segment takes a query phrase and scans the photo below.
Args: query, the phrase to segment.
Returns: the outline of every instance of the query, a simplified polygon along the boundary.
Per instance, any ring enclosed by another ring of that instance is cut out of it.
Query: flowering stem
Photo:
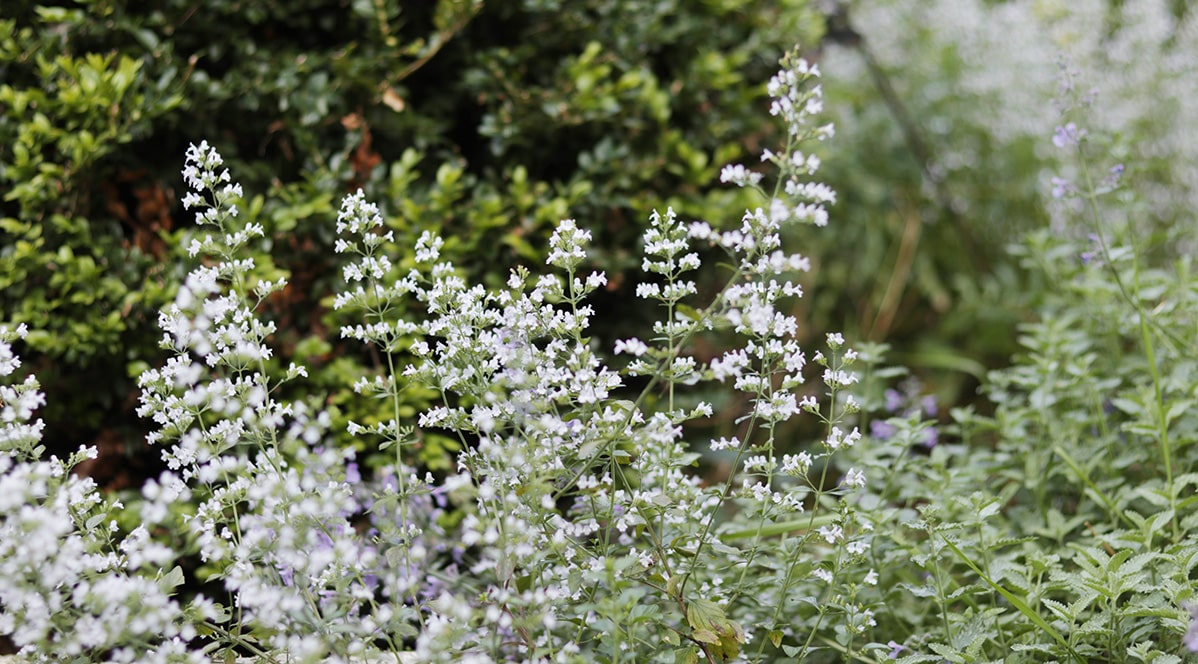
[[[1133,241],[1131,249],[1134,297],[1125,285],[1116,266],[1111,259],[1103,231],[1094,182],[1080,142],[1077,148],[1079,153],[1081,166],[1086,185],[1086,195],[1091,223],[1106,265],[1109,269],[1121,294],[1136,310],[1138,327],[1149,371],[1152,379],[1155,408],[1155,422],[1161,450],[1171,514],[1170,523],[1174,542],[1179,541],[1181,536],[1179,528],[1171,444],[1167,409],[1165,404],[1161,376],[1155,353],[1152,333],[1150,329],[1151,318],[1140,299],[1140,284],[1139,253]]]

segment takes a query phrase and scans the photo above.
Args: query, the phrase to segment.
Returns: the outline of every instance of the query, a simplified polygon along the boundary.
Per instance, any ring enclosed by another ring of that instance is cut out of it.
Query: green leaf
[[[694,630],[717,630],[719,625],[727,621],[724,610],[713,601],[705,599],[695,599],[687,605],[687,617],[688,623]]]
[[[184,574],[180,566],[174,566],[166,575],[162,576],[159,580],[160,585],[167,591],[171,591],[183,584],[185,579]]]
[[[701,321],[704,315],[698,310],[691,306],[682,303],[678,303],[674,305],[676,311],[693,321]]]

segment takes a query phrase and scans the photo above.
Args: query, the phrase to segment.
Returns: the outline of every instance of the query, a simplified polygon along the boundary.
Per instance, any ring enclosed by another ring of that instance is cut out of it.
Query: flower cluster
[[[877,581],[861,567],[870,543],[867,524],[847,498],[867,485],[866,473],[854,467],[839,475],[834,457],[857,444],[854,353],[836,333],[811,357],[798,345],[799,321],[786,303],[804,292],[793,276],[810,268],[807,258],[783,250],[786,226],[826,223],[832,190],[809,180],[821,162],[798,146],[832,136],[832,127],[811,124],[823,106],[817,68],[789,55],[769,87],[773,112],[787,124],[785,146],[761,159],[779,172],[765,201],[729,229],[653,212],[644,239],[644,281],[635,291],[664,312],[648,339],[619,339],[612,350],[628,363],[614,368],[588,331],[596,312],[588,299],[608,278],[587,268],[590,233],[571,220],[561,221],[549,241],[547,275],[516,267],[502,289],[471,285],[442,253],[445,242],[427,231],[416,240],[412,265],[404,271],[386,255],[397,239],[361,190],[344,198],[336,226],[346,288],[333,305],[357,319],[341,328],[341,337],[372,344],[384,363],[352,386],[383,404],[373,424],[348,423],[349,432],[394,453],[394,462],[365,474],[351,455],[325,443],[332,417],[306,402],[281,400],[282,384],[307,377],[304,367],[280,368],[270,344],[276,325],[260,316],[260,303],[287,283],[268,278],[248,254],[266,231],[240,213],[241,190],[208,143],[191,146],[183,174],[200,228],[188,251],[200,260],[159,320],[171,359],[141,376],[141,414],[158,425],[149,440],[162,446],[167,471],[145,485],[136,509],[143,525],[123,534],[107,516],[121,507],[102,501],[90,482],[66,474],[89,450],[66,462],[15,461],[32,456],[41,424],[25,424],[42,401],[34,380],[0,390],[5,450],[0,462],[0,491],[1,632],[9,632],[34,657],[108,656],[112,661],[188,661],[246,653],[291,661],[358,660],[411,648],[422,661],[587,661],[660,640],[676,657],[731,661],[745,648],[781,643],[807,653],[822,621],[791,617],[787,599],[800,588],[837,593],[822,611],[839,613],[855,639],[875,622],[859,591]],[[695,390],[728,385],[745,406],[735,434],[696,452],[687,435],[716,412]],[[409,448],[434,428],[460,440],[457,467],[438,476],[418,473]],[[723,290],[703,303],[693,276],[703,250],[726,251],[733,269]],[[805,412],[826,428],[822,445],[795,451],[783,442],[786,421]],[[399,390],[413,383],[431,388],[441,400],[404,425]],[[187,553],[161,541],[162,533],[182,533],[202,565],[193,580],[171,565]],[[734,456],[725,476],[709,482],[693,469],[708,454]],[[219,588],[227,600],[193,593],[182,604],[171,596],[184,580]],[[767,176],[733,165],[722,179],[760,189]],[[20,365],[0,329],[0,371],[9,374]],[[725,346],[714,358],[695,353],[700,336]],[[823,368],[821,395],[808,385],[808,361]]]
[[[604,273],[584,270],[590,234],[572,220],[562,221],[550,239],[547,263],[559,273],[536,277],[517,267],[501,291],[470,285],[442,255],[443,240],[426,232],[416,241],[416,267],[400,275],[378,252],[394,238],[384,227],[381,212],[359,192],[344,199],[337,250],[358,256],[344,271],[351,290],[337,299],[337,308],[364,313],[365,323],[342,327],[342,336],[374,344],[385,356],[389,374],[360,380],[355,389],[398,403],[397,386],[416,381],[444,395],[443,403],[420,415],[418,427],[446,429],[465,444],[455,473],[444,480],[462,517],[454,536],[465,546],[439,574],[467,587],[408,595],[424,618],[416,643],[418,656],[436,660],[472,652],[530,661],[552,652],[563,658],[607,644],[647,639],[663,626],[685,636],[697,653],[733,655],[754,636],[739,626],[765,620],[759,599],[770,598],[773,624],[785,625],[784,598],[798,583],[841,584],[868,549],[868,535],[848,507],[824,515],[824,500],[865,486],[865,472],[851,467],[831,495],[824,477],[807,477],[816,458],[826,476],[835,450],[860,440],[860,432],[840,430],[858,407],[847,390],[856,380],[849,367],[857,357],[838,334],[828,336],[829,355],[815,354],[829,394],[826,407],[804,389],[807,356],[797,343],[798,321],[782,304],[803,291],[788,275],[809,269],[808,259],[782,250],[782,229],[789,224],[827,221],[824,205],[836,199],[825,186],[804,181],[819,168],[818,157],[797,151],[802,142],[832,136],[831,126],[806,127],[821,103],[817,68],[790,58],[770,86],[775,112],[788,122],[787,144],[780,154],[767,151],[763,160],[781,171],[768,208],[747,211],[738,227],[725,231],[703,222],[683,223],[673,209],[652,213],[644,238],[643,270],[650,278],[634,288],[638,297],[661,305],[651,341],[631,338],[616,340],[612,355],[630,358],[621,371],[607,366],[587,333],[594,312],[586,297],[608,282]],[[682,407],[683,391],[706,381],[727,382],[751,399],[744,438],[712,440],[711,449],[734,452],[739,469],[720,486],[706,487],[689,468],[700,455],[687,449],[686,422],[713,416],[713,406],[701,400]],[[785,456],[779,466],[778,433],[785,421],[807,410],[830,427],[825,451]],[[699,291],[691,274],[700,268],[702,244],[727,251],[735,268],[725,288],[701,311],[691,304]],[[823,529],[789,540],[780,559],[770,552],[762,524],[780,522],[807,509],[818,505]],[[696,337],[728,330],[744,342],[705,363],[690,353]],[[433,564],[427,550],[412,543],[426,533],[415,527],[395,535],[393,552],[411,564]],[[372,427],[352,426],[358,435],[381,436],[396,448],[397,468],[405,468],[401,449],[408,440],[395,418]],[[815,545],[813,535],[828,546],[826,563],[809,578],[794,574],[796,552]],[[722,180],[759,188],[766,176],[735,165],[724,170]],[[630,621],[624,606],[632,599],[654,608],[655,621]],[[407,320],[396,315],[404,296],[423,302],[426,314]],[[413,475],[398,491],[401,498],[438,491]],[[844,614],[854,624],[869,624],[869,610],[845,603]],[[648,381],[648,387],[628,395],[626,376]],[[643,405],[655,392],[663,398],[655,411]],[[738,504],[733,521],[721,524],[731,501]],[[397,363],[404,348],[412,360],[401,369]],[[707,624],[691,614],[711,610]],[[756,579],[747,571],[760,568],[770,572]],[[681,605],[684,616],[668,618]]]
[[[109,662],[205,662],[206,658],[186,646],[197,634],[192,622],[172,596],[182,577],[178,569],[171,570],[175,552],[151,540],[143,527],[120,539],[113,515],[122,505],[102,497],[91,479],[78,477],[70,471],[84,460],[95,458],[96,448],[82,447],[68,458],[39,460],[42,420],[31,421],[34,410],[45,402],[36,378],[30,375],[16,386],[0,385],[0,598],[0,633],[9,635],[30,662],[50,662],[105,654]],[[0,325],[0,378],[9,376],[22,365],[11,344],[28,333],[24,325],[12,330]]]
[[[351,460],[344,453],[320,448],[330,417],[301,402],[285,402],[274,397],[282,382],[306,376],[306,369],[292,364],[280,379],[271,379],[269,338],[276,326],[259,318],[256,309],[263,299],[286,285],[285,279],[266,281],[256,274],[254,260],[240,257],[247,245],[264,233],[259,223],[239,221],[240,186],[233,184],[219,154],[205,143],[189,148],[184,176],[191,190],[184,205],[199,208],[197,223],[214,229],[191,243],[193,255],[204,253],[209,259],[190,272],[174,303],[160,316],[164,346],[176,354],[162,368],[143,373],[140,413],[160,425],[149,439],[162,445],[169,471],[145,488],[142,513],[159,521],[171,518],[173,501],[186,494],[197,506],[194,513],[182,515],[185,529],[197,543],[201,560],[216,570],[240,615],[240,624],[225,626],[227,610],[198,597],[209,629],[230,634],[228,646],[246,644],[230,635],[254,629],[256,648],[287,652],[302,659],[321,656],[331,650],[350,656],[366,651],[374,640],[389,638],[388,619],[371,613],[376,595],[387,591],[379,581],[376,547],[358,532],[355,520],[367,506],[356,487],[347,481]]]

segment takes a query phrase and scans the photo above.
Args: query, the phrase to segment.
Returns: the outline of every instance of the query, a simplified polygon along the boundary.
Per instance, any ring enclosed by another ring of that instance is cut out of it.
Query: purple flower
[[[934,447],[938,444],[939,432],[935,427],[927,429],[924,433],[924,445],[928,448]]]
[[[899,391],[892,389],[887,389],[884,394],[885,400],[885,409],[889,412],[893,413],[898,411],[906,403],[906,398]]]
[[[1089,265],[1098,255],[1097,251],[1090,251],[1082,252],[1080,256],[1084,265]],[[1091,244],[1095,246],[1100,246],[1101,238],[1097,235],[1092,233],[1088,235]]]
[[[938,412],[938,405],[935,396],[931,395],[926,395],[921,400],[921,406],[925,414],[929,417],[935,417]]]
[[[1052,177],[1051,181],[1053,186],[1052,191],[1052,197],[1058,199],[1073,194],[1076,190],[1073,184],[1068,180],[1057,177]]]
[[[891,640],[886,645],[892,649],[888,657],[890,659],[897,659],[900,653],[907,649],[903,645]]]
[[[871,436],[878,440],[886,440],[894,436],[898,429],[892,424],[883,420],[875,420],[870,423]]]
[[[1075,123],[1069,123],[1062,127],[1057,127],[1054,133],[1053,140],[1054,145],[1060,148],[1077,145],[1080,141],[1087,133],[1085,129],[1079,129]]]
[[[1187,607],[1190,613],[1190,622],[1189,627],[1183,639],[1183,643],[1187,649],[1193,652],[1198,652],[1198,604],[1192,604]]]
[[[1125,169],[1123,164],[1117,164],[1112,167],[1102,181],[1102,187],[1109,189],[1113,189],[1118,186],[1121,177]]]

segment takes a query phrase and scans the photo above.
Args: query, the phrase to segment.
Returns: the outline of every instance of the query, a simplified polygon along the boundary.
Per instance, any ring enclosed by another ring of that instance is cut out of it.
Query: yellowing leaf
[[[696,629],[692,635],[694,639],[700,642],[710,644],[718,644],[721,640],[718,634],[706,629]]]

